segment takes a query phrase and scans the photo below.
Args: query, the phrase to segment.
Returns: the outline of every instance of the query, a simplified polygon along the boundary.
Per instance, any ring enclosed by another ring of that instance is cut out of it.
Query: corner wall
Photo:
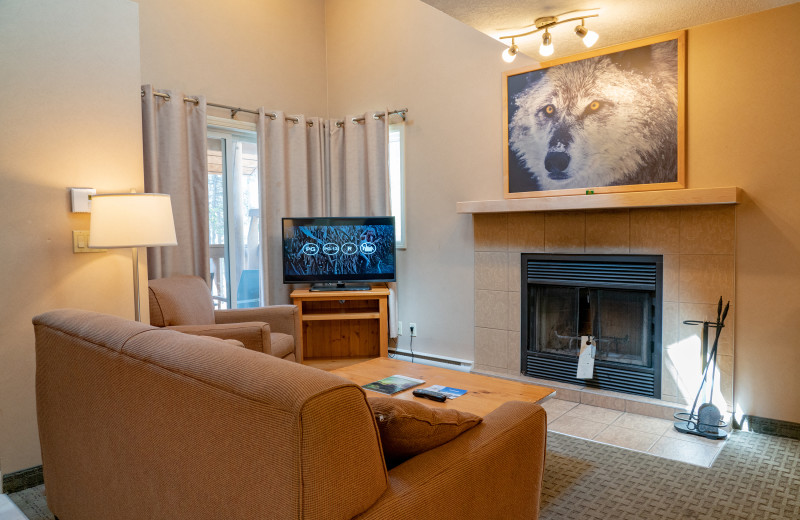
[[[89,229],[89,214],[70,213],[68,186],[92,186],[100,192],[143,190],[138,25],[137,5],[126,0],[5,0],[0,3],[0,176],[4,182],[0,195],[4,241],[0,256],[0,283],[3,293],[0,303],[0,469],[4,474],[41,464],[36,421],[34,336],[31,320],[34,315],[57,308],[76,307],[133,318],[133,294],[130,250],[114,250],[104,253],[72,254],[72,230]]]
[[[329,60],[329,109],[336,114],[365,108],[408,106],[406,193],[408,222],[408,250],[399,255],[400,320],[416,322],[420,334],[413,343],[416,350],[473,360],[474,299],[472,217],[455,213],[455,201],[502,199],[501,74],[504,64],[499,58],[502,45],[416,0],[327,0],[327,45]],[[800,423],[800,408],[796,403],[800,382],[795,373],[800,361],[795,329],[800,307],[800,217],[795,196],[800,192],[796,141],[800,131],[800,105],[796,101],[800,48],[794,29],[800,22],[800,3],[688,30],[687,188],[741,186],[746,199],[736,210],[736,353],[734,393],[741,412]],[[408,348],[408,334],[400,337],[400,348]],[[513,68],[527,65],[518,59]]]

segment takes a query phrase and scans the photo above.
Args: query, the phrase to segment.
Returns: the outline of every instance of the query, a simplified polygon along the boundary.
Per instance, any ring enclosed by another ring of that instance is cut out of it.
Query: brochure
[[[426,382],[423,380],[417,379],[401,375],[394,375],[363,385],[363,388],[390,395],[410,388]]]
[[[455,388],[439,385],[432,385],[426,389],[446,394],[448,399],[453,399],[465,394],[467,390]]]

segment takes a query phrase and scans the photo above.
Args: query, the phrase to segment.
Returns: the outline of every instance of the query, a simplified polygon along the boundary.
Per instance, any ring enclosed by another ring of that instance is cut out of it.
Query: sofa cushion
[[[482,417],[466,412],[445,408],[434,408],[412,401],[388,397],[369,397],[368,401],[376,418],[387,467],[391,468],[414,456],[446,443],[482,421]]]

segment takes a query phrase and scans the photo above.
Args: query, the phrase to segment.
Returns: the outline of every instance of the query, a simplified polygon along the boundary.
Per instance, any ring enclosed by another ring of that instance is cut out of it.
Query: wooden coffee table
[[[484,416],[507,401],[526,401],[536,403],[541,403],[556,393],[554,389],[521,382],[503,379],[381,357],[330,371],[361,386],[391,375],[402,375],[424,380],[425,383],[391,396],[395,398],[413,400],[432,407],[452,408]],[[466,394],[442,403],[413,396],[412,391],[417,388],[425,388],[432,385],[442,385],[467,390]],[[367,390],[369,396],[387,396],[384,394]]]

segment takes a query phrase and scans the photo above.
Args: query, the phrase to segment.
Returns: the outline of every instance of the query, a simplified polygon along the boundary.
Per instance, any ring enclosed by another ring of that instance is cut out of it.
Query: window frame
[[[402,250],[407,249],[407,229],[405,191],[405,172],[406,168],[405,153],[405,132],[406,128],[403,122],[397,123],[389,123],[388,127],[387,146],[387,165],[390,182],[390,213],[395,216],[395,220],[400,222],[400,233],[396,240],[396,248]],[[391,147],[392,134],[396,132],[399,136],[398,142],[399,144],[399,168],[397,184],[399,185],[399,205],[397,213],[391,202],[392,196],[392,188],[395,183],[392,178],[391,155],[390,151]]]

